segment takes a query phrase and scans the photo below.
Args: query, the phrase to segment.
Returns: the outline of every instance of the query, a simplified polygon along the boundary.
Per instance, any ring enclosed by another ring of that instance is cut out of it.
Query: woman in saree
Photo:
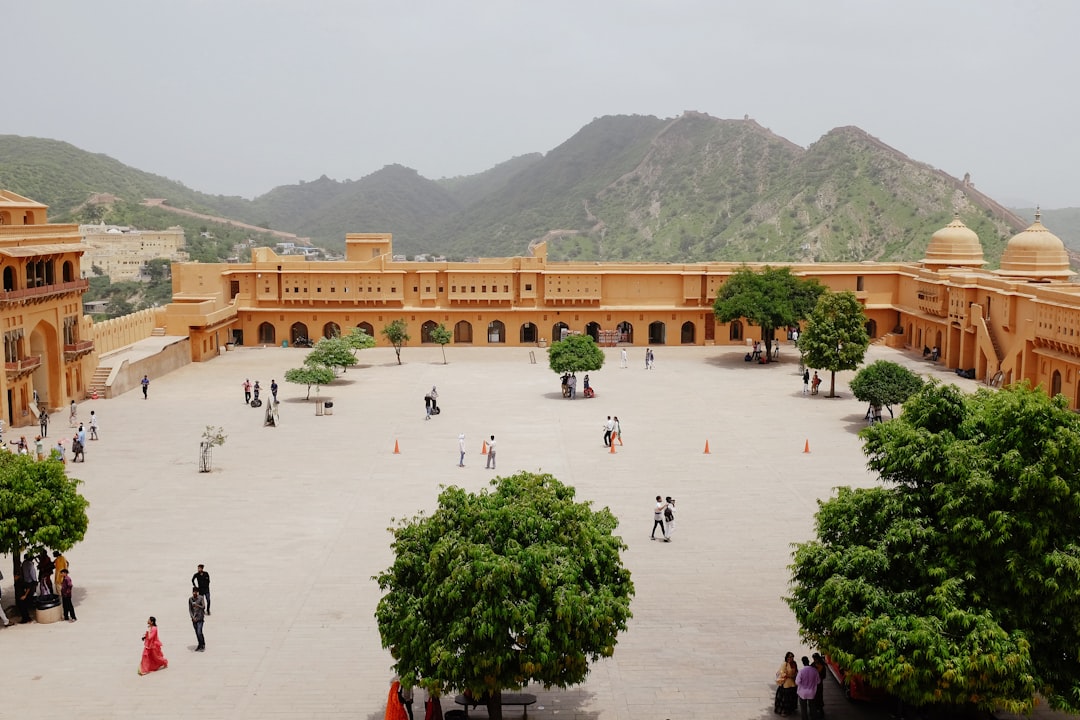
[[[158,636],[158,631],[155,617],[151,616],[148,620],[147,630],[143,637],[144,648],[138,674],[143,675],[164,668],[168,668],[168,662],[162,652],[162,646]]]

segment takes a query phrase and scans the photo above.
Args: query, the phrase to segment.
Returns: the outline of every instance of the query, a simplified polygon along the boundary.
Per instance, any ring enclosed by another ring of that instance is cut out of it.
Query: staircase
[[[998,366],[1002,363],[1004,356],[997,338],[992,326],[989,320],[984,319],[984,325],[989,339],[994,349]]]
[[[163,327],[156,327],[152,330],[151,337],[162,337],[166,335],[166,329]]]
[[[92,398],[95,392],[100,399],[106,397],[106,384],[112,369],[111,367],[103,367],[99,366],[95,371],[89,383],[87,390],[87,397]]]

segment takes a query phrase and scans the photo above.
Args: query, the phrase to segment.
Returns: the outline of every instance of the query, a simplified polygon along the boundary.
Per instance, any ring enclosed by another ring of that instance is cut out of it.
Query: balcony
[[[79,279],[70,281],[17,290],[0,291],[0,304],[38,302],[56,296],[74,292],[85,292],[89,286],[89,279]]]
[[[94,350],[94,342],[91,340],[77,341],[72,344],[65,344],[63,348],[65,361],[72,362]]]
[[[28,356],[13,362],[5,362],[5,368],[8,380],[11,381],[16,380],[23,376],[32,372],[38,368],[41,364],[41,356]]]

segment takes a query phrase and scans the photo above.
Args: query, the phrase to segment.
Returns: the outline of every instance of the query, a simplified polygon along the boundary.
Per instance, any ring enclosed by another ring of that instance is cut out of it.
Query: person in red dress
[[[143,637],[144,648],[138,674],[142,675],[168,667],[168,662],[162,652],[162,646],[158,636],[158,630],[155,617],[151,616],[148,620],[147,630]]]

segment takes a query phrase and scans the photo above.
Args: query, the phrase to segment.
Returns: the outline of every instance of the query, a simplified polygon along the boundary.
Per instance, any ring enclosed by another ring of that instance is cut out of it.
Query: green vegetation
[[[589,372],[601,369],[606,359],[602,349],[598,347],[592,337],[588,335],[569,335],[563,340],[554,342],[548,347],[549,365],[550,369],[561,376],[566,373]]]
[[[444,364],[446,364],[445,347],[452,339],[452,332],[446,327],[444,323],[439,323],[436,327],[431,330],[430,335],[431,341],[440,345]]]
[[[903,404],[923,387],[924,383],[921,377],[895,362],[879,360],[859,370],[848,385],[854,396],[859,400],[878,407],[887,407],[891,418],[894,414],[891,406]]]
[[[347,372],[347,368],[358,364],[353,343],[342,337],[321,338],[310,351],[305,359],[305,365],[312,367],[324,367],[333,371],[338,367],[342,368],[343,372]]]
[[[488,717],[501,718],[501,692],[535,682],[563,688],[582,683],[591,663],[614,654],[618,634],[626,630],[634,587],[619,554],[627,547],[614,532],[619,522],[608,509],[593,510],[589,502],[575,502],[575,491],[550,475],[524,473],[491,481],[492,489],[474,493],[453,486],[442,490],[434,513],[400,521],[393,530],[394,564],[374,578],[383,592],[375,613],[383,646],[389,649],[404,686],[419,685],[438,695],[468,689],[477,697],[489,696]]]
[[[324,366],[306,365],[302,367],[286,370],[284,377],[287,382],[305,385],[307,386],[307,394],[304,400],[310,400],[311,385],[316,385],[317,392],[322,385],[331,383],[335,378],[333,370]]]
[[[410,338],[407,329],[407,322],[403,319],[397,319],[390,322],[381,330],[381,334],[391,343],[395,351],[398,365],[401,365],[401,348]]]
[[[827,290],[818,281],[802,279],[792,275],[788,268],[774,268],[766,266],[758,273],[744,266],[732,274],[722,286],[714,303],[714,314],[721,323],[744,319],[749,323],[761,327],[762,339],[766,345],[765,360],[769,361],[775,330],[795,325],[808,316],[819,298]]]
[[[804,361],[809,367],[830,370],[830,389],[828,397],[835,397],[835,372],[842,370],[854,370],[861,364],[869,344],[869,338],[865,328],[866,319],[862,307],[854,293],[825,291],[819,298],[808,318],[804,330],[799,337],[798,346]]]
[[[1021,714],[1031,712],[1038,692],[1052,707],[1074,713],[1080,710],[1080,676],[1075,648],[1080,647],[1080,627],[1076,622],[1076,599],[1080,594],[1080,423],[1063,396],[1048,398],[1044,390],[1021,386],[967,395],[954,386],[931,384],[909,399],[898,419],[862,430],[870,470],[880,474],[883,486],[866,489],[841,488],[835,498],[818,503],[815,540],[798,545],[793,557],[791,594],[786,600],[797,618],[804,641],[908,704],[955,718],[971,707]]]

